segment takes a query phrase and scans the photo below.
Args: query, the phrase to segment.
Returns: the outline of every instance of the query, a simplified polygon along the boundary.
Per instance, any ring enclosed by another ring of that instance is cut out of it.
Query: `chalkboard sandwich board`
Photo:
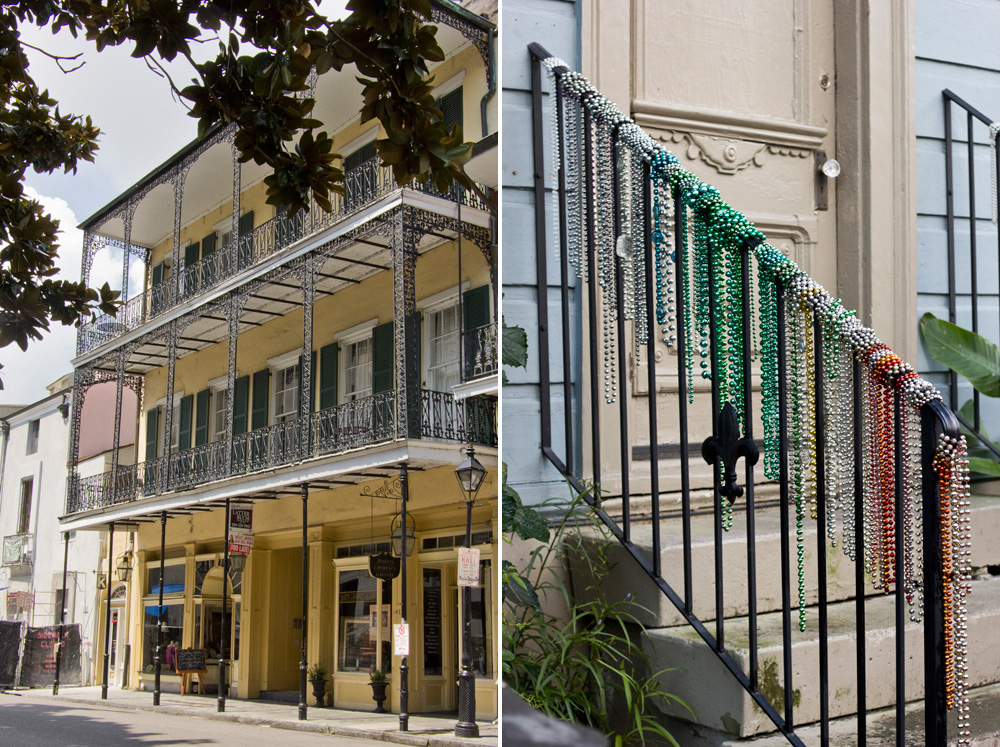
[[[176,653],[176,672],[182,675],[181,695],[186,694],[191,674],[198,675],[199,694],[205,694],[201,674],[207,672],[206,661],[206,653],[204,649],[178,649]]]

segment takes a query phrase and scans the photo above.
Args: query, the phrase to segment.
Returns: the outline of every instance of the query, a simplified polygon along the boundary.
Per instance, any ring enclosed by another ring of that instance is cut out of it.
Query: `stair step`
[[[623,547],[614,541],[609,551],[617,586],[632,591],[641,610],[636,610],[637,616],[646,627],[664,627],[684,624],[684,618]],[[757,510],[755,538],[757,578],[756,594],[758,614],[779,611],[782,603],[780,566],[781,560],[780,512],[776,506]],[[693,602],[695,616],[704,621],[715,620],[714,515],[700,514],[691,517]],[[748,614],[747,551],[746,514],[736,512],[731,530],[723,535],[723,615],[726,619]],[[977,567],[1000,565],[1000,544],[992,540],[1000,534],[1000,496],[975,495],[972,500],[972,566]],[[680,597],[684,598],[682,521],[678,516],[660,522],[661,565],[663,577]],[[839,535],[835,548],[828,544],[826,557],[828,602],[850,600],[856,596],[855,564],[844,554]],[[805,591],[807,604],[818,603],[817,544],[817,523],[807,517],[805,521]],[[652,557],[652,523],[632,522],[632,541],[648,559]],[[573,582],[576,590],[586,590],[593,582],[588,563],[574,563]],[[793,510],[790,516],[791,529],[789,566],[793,599],[797,588]],[[866,578],[865,594],[879,596]],[[588,542],[603,543],[604,537],[591,537]]]
[[[790,742],[782,735],[776,734],[740,739],[726,733],[667,718],[663,724],[682,747],[786,747]],[[1000,747],[1000,685],[995,684],[972,689],[969,693],[972,740],[973,747]],[[866,717],[866,735],[868,747],[896,747],[896,716],[894,707],[869,712]],[[849,746],[858,744],[857,718],[850,716],[830,720],[830,745]],[[924,702],[915,702],[906,707],[906,745],[924,744]],[[797,727],[796,733],[806,745],[820,744],[821,735],[819,723]],[[957,721],[955,712],[949,712],[948,723],[949,746],[957,742]]]
[[[773,725],[695,631],[687,625],[646,631],[644,645],[653,671],[670,670],[659,676],[666,691],[683,699],[695,711],[697,724],[744,737],[773,730]],[[883,595],[866,600],[867,710],[885,708],[895,703],[895,662],[894,597]],[[1000,657],[994,656],[997,629],[1000,625],[1000,579],[973,581],[973,590],[968,599],[969,686],[978,686],[1000,682]],[[847,601],[828,605],[828,621],[830,717],[846,716],[856,712],[856,659],[855,602]],[[806,632],[798,632],[794,609],[792,632],[795,721],[807,723],[819,719],[819,666],[818,611],[813,607],[808,611]],[[758,615],[758,655],[760,671],[760,691],[782,712],[784,695],[781,613]],[[906,628],[906,698],[910,701],[923,697],[923,626],[910,623]],[[749,668],[748,617],[726,621],[724,642],[732,657],[746,672]],[[668,706],[667,715],[690,720],[690,714],[679,706]]]

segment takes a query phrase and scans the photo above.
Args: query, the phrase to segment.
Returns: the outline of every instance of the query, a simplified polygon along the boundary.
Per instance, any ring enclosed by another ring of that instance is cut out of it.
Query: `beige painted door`
[[[266,687],[261,688],[268,690],[297,690],[299,686],[299,668],[301,657],[302,627],[301,623],[302,593],[301,550],[296,548],[276,550],[271,553],[271,564],[269,599],[270,607],[269,614]]]
[[[822,284],[834,291],[837,284],[837,190],[829,184],[827,209],[818,209],[816,198],[817,152],[836,155],[835,41],[833,0],[792,0],[775,4],[772,0],[632,0],[599,0],[585,11],[584,49],[585,69],[597,86],[678,157],[684,166],[719,189],[725,200],[752,219],[771,241]],[[680,487],[676,350],[660,343],[656,351],[660,490],[677,491]],[[628,390],[632,396],[628,429],[633,494],[649,493],[649,456],[647,355],[644,348],[638,358],[630,354]],[[711,434],[709,386],[695,370],[695,402],[689,411],[693,487],[710,487],[712,474],[700,456],[700,442]],[[601,405],[601,421],[609,445],[602,453],[602,487],[613,496],[621,493],[621,461],[617,449],[619,424],[618,405]],[[622,55],[623,39],[629,40],[629,55]]]

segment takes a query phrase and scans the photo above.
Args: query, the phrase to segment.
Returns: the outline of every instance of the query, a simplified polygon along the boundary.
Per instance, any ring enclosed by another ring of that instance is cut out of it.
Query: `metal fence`
[[[970,576],[966,451],[955,417],[928,383],[779,251],[712,188],[689,172],[579,75],[535,44],[529,46],[532,65],[541,424],[541,452],[582,493],[592,487],[591,507],[627,552],[790,744],[802,745],[794,694],[798,685],[792,642],[793,618],[801,630],[815,625],[817,647],[820,743],[830,744],[829,557],[843,551],[854,563],[854,663],[855,672],[858,745],[867,743],[867,579],[893,599],[895,744],[906,743],[906,621],[923,622],[925,720],[920,744],[945,745],[947,708],[957,709],[960,742],[968,737],[965,602]],[[777,494],[780,522],[781,688],[773,699],[763,693],[758,634],[757,491],[765,483]],[[714,593],[693,583],[692,519],[695,487],[711,493]],[[748,652],[738,657],[728,644],[724,574],[745,573]],[[555,188],[557,255],[560,268],[559,312],[549,319],[546,184]],[[664,568],[661,532],[666,494],[669,484],[682,527],[678,568]],[[570,310],[576,296],[584,305],[584,387],[577,398],[572,372]],[[745,559],[738,564],[723,554],[724,537],[736,520],[746,523]],[[817,604],[807,609],[804,582],[807,556],[815,558]],[[552,398],[559,386],[566,412],[559,439],[553,440]],[[638,475],[636,433],[648,436],[649,472]],[[817,520],[816,546],[806,548],[803,527],[809,512]],[[676,452],[676,474],[661,469],[661,446]],[[638,545],[634,532],[648,525],[652,544]],[[563,366],[562,384],[554,385],[550,369],[554,360]],[[550,153],[545,154],[545,110],[550,113]],[[570,288],[573,273],[585,283],[581,292]],[[657,376],[669,377],[676,389],[662,389]],[[678,439],[669,443],[661,434],[668,426]],[[543,73],[550,75],[549,96],[544,96]]]

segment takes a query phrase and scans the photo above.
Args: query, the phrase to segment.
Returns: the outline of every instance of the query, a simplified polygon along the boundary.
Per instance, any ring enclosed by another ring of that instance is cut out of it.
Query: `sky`
[[[51,53],[65,56],[83,52],[84,67],[69,74],[62,73],[56,63],[39,52],[27,49],[32,76],[40,87],[47,88],[64,113],[90,115],[102,133],[94,163],[83,163],[75,174],[28,174],[25,181],[30,194],[60,220],[59,278],[80,280],[82,233],[75,227],[197,136],[197,121],[188,116],[186,106],[172,97],[168,81],[151,72],[142,60],[132,59],[127,48],[107,48],[98,55],[92,43],[64,32],[57,36],[29,25],[21,29],[22,39]],[[75,353],[76,328],[53,324],[42,340],[31,341],[25,353],[13,344],[0,350],[2,390],[0,404],[29,404],[49,395],[45,387],[73,369],[70,362]],[[121,286],[121,256],[104,251],[97,256],[91,276],[91,287],[98,287],[107,280],[115,289]],[[194,73],[186,63],[177,62],[167,67],[178,88],[186,86]],[[329,0],[320,4],[320,10],[335,18],[344,13],[344,0]],[[214,40],[203,45],[199,58],[208,57],[216,49]],[[130,263],[132,279],[141,283],[141,263]]]

